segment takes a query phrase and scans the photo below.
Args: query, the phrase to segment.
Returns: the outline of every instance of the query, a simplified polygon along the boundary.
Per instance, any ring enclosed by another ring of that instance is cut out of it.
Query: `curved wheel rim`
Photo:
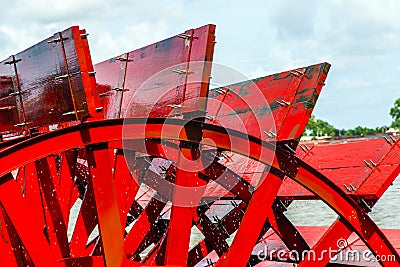
[[[382,232],[368,216],[365,212],[361,210],[353,200],[323,175],[310,166],[286,151],[276,148],[276,157],[272,160],[265,156],[270,154],[273,145],[231,129],[228,136],[225,129],[214,125],[210,125],[199,122],[193,122],[203,129],[203,138],[210,138],[214,143],[216,147],[244,155],[280,170],[286,175],[300,184],[318,196],[329,206],[342,217],[347,228],[355,232],[376,255],[395,255],[398,263],[400,257]],[[178,134],[186,122],[181,120],[146,119],[113,120],[87,123],[50,133],[25,141],[0,152],[0,177],[5,175],[18,167],[45,157],[51,154],[78,147],[107,142],[122,142],[124,138],[133,139],[163,139],[196,142],[188,137]],[[243,140],[248,140],[250,147],[249,152],[239,143]],[[129,135],[122,136],[123,127],[128,127],[123,130],[129,131]],[[146,130],[139,133],[135,132],[138,128]]]

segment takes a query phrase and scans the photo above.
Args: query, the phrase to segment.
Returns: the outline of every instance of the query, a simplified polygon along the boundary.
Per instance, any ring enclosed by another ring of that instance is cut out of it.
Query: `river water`
[[[338,216],[326,205],[320,201],[295,201],[284,214],[296,225],[308,225],[329,226]],[[399,176],[374,206],[370,215],[380,228],[396,229],[400,229],[400,214],[399,210],[400,198],[400,176]]]

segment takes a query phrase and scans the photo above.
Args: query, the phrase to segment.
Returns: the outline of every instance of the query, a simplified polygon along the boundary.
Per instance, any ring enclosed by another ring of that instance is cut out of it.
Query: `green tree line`
[[[306,134],[310,136],[349,136],[370,135],[378,133],[382,133],[388,130],[389,128],[388,126],[384,126],[373,128],[358,126],[353,129],[338,129],[332,125],[325,121],[320,119],[317,119],[312,115],[307,125],[306,130]],[[400,98],[394,102],[394,106],[390,110],[390,114],[393,120],[390,126],[391,127],[396,129],[400,129]]]

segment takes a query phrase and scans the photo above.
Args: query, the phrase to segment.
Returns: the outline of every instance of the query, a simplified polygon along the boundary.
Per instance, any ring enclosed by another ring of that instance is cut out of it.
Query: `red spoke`
[[[195,187],[205,186],[205,182],[198,177],[198,171],[203,169],[199,161],[195,163],[196,160],[198,160],[200,155],[195,156],[194,153],[199,153],[196,148],[186,147],[186,144],[183,144],[180,150],[181,153],[178,162],[175,183],[176,186],[173,195],[173,204],[171,212],[171,216],[168,228],[168,233],[166,247],[165,265],[169,265],[186,266],[188,255],[191,230],[193,223],[193,219],[194,213],[204,191],[196,189]]]
[[[55,167],[54,162],[50,165],[51,158],[45,158],[36,162],[37,173],[40,184],[45,201],[45,208],[47,220],[47,224],[48,234],[50,235],[51,245],[55,249],[59,250],[60,258],[68,257],[70,253],[69,250],[69,246],[67,236],[67,232],[66,219],[63,215],[62,207],[64,202],[65,203],[69,200],[65,201],[63,199],[58,197],[58,187],[56,183],[54,183],[57,179],[55,172],[51,173],[50,168]]]
[[[228,253],[221,258],[216,265],[216,267],[229,266],[245,267],[250,257],[252,251],[259,237],[261,231],[268,216],[268,207],[272,207],[275,197],[279,190],[283,177],[275,170],[271,170],[267,172],[263,181],[253,194],[243,218],[241,224],[230,248]]]
[[[62,266],[62,264],[57,262],[57,253],[54,252],[43,234],[43,224],[40,223],[40,217],[44,215],[29,208],[22,196],[19,188],[10,173],[9,177],[3,177],[3,183],[0,187],[1,205],[5,213],[12,223],[18,235],[29,254],[32,260],[36,266]],[[9,181],[4,181],[6,178]],[[48,255],[45,257],[42,255]]]
[[[125,258],[124,253],[124,248],[123,233],[121,227],[121,223],[118,206],[116,193],[114,183],[112,177],[112,171],[110,163],[110,157],[108,148],[105,144],[98,146],[92,146],[87,148],[88,152],[88,161],[90,173],[89,179],[93,185],[93,189],[98,217],[99,227],[104,253],[105,262],[107,266],[121,266]]]
[[[113,177],[117,195],[121,221],[121,226],[125,229],[126,223],[127,215],[136,195],[139,188],[138,180],[134,171],[132,175],[126,160],[133,160],[135,155],[134,152],[118,150],[115,156],[114,172]],[[125,158],[125,153],[129,155]],[[131,167],[135,169],[135,166]]]

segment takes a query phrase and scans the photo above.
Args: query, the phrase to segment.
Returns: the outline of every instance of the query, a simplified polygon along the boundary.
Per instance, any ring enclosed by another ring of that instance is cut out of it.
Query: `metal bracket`
[[[388,144],[391,144],[390,140],[385,136],[383,136],[383,137]]]
[[[0,107],[0,111],[10,110],[16,108],[16,106],[3,106],[5,107]]]
[[[186,70],[178,69],[174,69],[176,70],[171,70],[174,72],[179,74],[183,74],[190,75],[194,73],[195,72],[191,72]]]
[[[215,116],[206,116],[206,120],[207,119],[214,122],[216,118]]]
[[[117,59],[116,57],[116,60],[126,62],[130,62],[133,61],[127,58],[122,57],[118,57]]]
[[[50,40],[46,42],[50,44],[51,43],[56,43],[69,39],[68,37],[64,38],[58,38],[51,40]]]
[[[215,263],[217,263],[212,261],[214,260],[207,258],[206,259],[206,264],[208,264],[204,266],[207,267],[214,266]]]
[[[67,74],[63,75],[57,76],[53,79],[58,80],[64,79],[69,77],[69,75]]]
[[[20,127],[25,126],[29,124],[31,124],[31,122],[22,122],[24,123],[15,124],[14,127]]]
[[[360,201],[362,202],[359,204],[364,204],[360,206],[365,209],[368,213],[372,211],[372,207],[364,200],[366,199],[361,199]]]
[[[105,93],[101,93],[100,92],[99,97],[105,97],[110,95],[110,92],[103,92]]]
[[[365,160],[362,161],[366,164],[367,167],[371,168],[371,165]]]
[[[177,108],[182,108],[182,105],[180,104],[171,104],[169,105],[166,106],[176,109]]]
[[[269,138],[273,138],[277,136],[278,135],[270,130],[269,132],[263,131],[263,133],[267,135]]]
[[[225,88],[228,90],[219,89],[215,89],[216,92],[220,94],[225,94],[229,92],[230,91],[229,88]]]
[[[352,189],[348,186],[345,184],[343,184],[343,185],[346,190],[346,191],[351,192],[352,192]]]
[[[13,92],[8,95],[10,96],[17,96],[22,94],[22,92],[18,92],[20,91],[17,92]]]
[[[213,218],[215,222],[218,226],[218,228],[219,228],[228,236],[230,236],[229,233],[224,226],[220,218],[217,217],[219,216],[213,216]]]
[[[290,75],[291,74],[297,77],[303,76],[308,79],[310,79],[305,73],[297,70],[292,70],[294,71],[290,71]]]
[[[114,88],[113,88],[110,90],[125,92],[126,91],[130,91],[127,89],[116,87]]]
[[[73,111],[67,112],[62,114],[62,116],[75,115],[77,113],[81,113],[85,111],[83,110],[78,110],[77,112]]]
[[[275,102],[282,106],[290,106],[291,104],[291,103],[284,100],[279,100]]]
[[[23,59],[12,59],[14,60],[4,62],[4,65],[8,65],[15,64],[21,61]]]
[[[195,39],[199,39],[199,37],[196,37],[190,34],[186,34],[185,33],[177,35],[177,37],[182,38],[188,40],[191,38]]]
[[[375,167],[378,165],[376,163],[371,160],[373,159],[371,159],[369,160],[372,166]]]
[[[284,147],[286,147],[286,149],[290,151],[292,154],[296,154],[296,151],[289,146],[288,144],[284,144]]]
[[[185,39],[189,39],[193,36],[189,34],[180,34],[178,35],[177,36],[177,37]]]

